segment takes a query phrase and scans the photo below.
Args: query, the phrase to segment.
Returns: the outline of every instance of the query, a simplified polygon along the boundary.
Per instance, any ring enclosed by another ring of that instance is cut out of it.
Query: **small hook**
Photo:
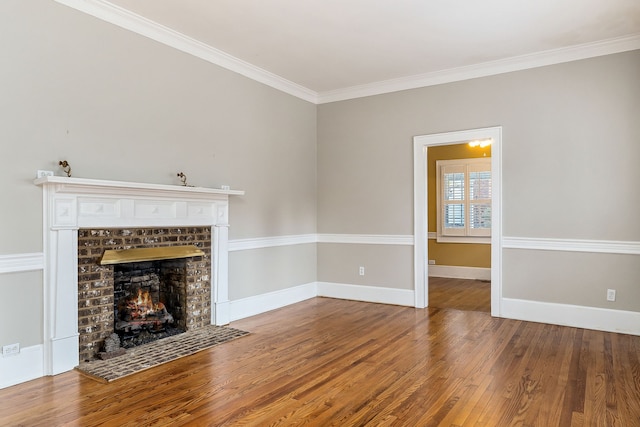
[[[66,173],[67,177],[71,177],[71,168],[69,164],[66,160],[62,160],[64,161],[59,161],[59,165],[63,170]]]

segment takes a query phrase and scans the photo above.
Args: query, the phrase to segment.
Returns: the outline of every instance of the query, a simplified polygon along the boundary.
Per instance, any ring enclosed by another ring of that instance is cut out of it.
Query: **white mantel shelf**
[[[53,375],[70,370],[79,364],[78,321],[78,275],[77,271],[78,233],[79,228],[169,227],[207,226],[212,228],[211,323],[219,326],[230,322],[228,291],[228,256],[229,196],[243,196],[245,191],[197,187],[50,176],[33,181],[43,189],[44,317],[44,375]]]
[[[54,176],[45,176],[34,181],[35,185],[57,184],[63,187],[59,190],[64,192],[64,187],[71,189],[95,189],[99,188],[106,189],[110,188],[116,190],[124,191],[131,189],[136,191],[145,190],[151,193],[169,193],[176,192],[196,194],[212,194],[235,195],[243,195],[246,193],[241,190],[231,190],[201,187],[146,183],[105,180]]]
[[[228,197],[234,195],[244,195],[244,191],[196,187],[77,178],[59,177],[37,178],[34,183],[42,187],[46,200],[44,201],[50,226],[59,228],[70,227],[88,228],[102,226],[107,227],[152,227],[175,226],[218,225],[228,224]]]

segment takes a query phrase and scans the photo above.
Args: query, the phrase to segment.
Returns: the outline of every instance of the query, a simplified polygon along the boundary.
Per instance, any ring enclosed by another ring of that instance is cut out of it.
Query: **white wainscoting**
[[[414,291],[399,289],[338,283],[314,282],[229,302],[231,320],[238,320],[306,300],[317,296],[414,307],[415,299]],[[636,335],[640,335],[640,312],[633,312],[517,299],[501,298],[501,316],[507,318]],[[322,243],[405,245],[414,245],[414,236],[400,235],[313,234],[229,240],[229,251],[239,251],[300,244]],[[640,255],[640,242],[563,239],[545,239],[521,237],[503,237],[503,248],[516,249],[586,252]],[[44,376],[43,357],[43,345],[22,348],[19,354],[0,358],[0,389]],[[44,258],[42,252],[25,254],[0,255],[0,273],[43,270]],[[453,267],[431,265],[429,275],[450,274]],[[456,275],[467,274],[458,269]]]
[[[0,389],[42,377],[44,375],[43,354],[43,345],[35,345],[20,349],[20,353],[8,356],[0,356]]]
[[[17,254],[5,255],[0,255],[0,273],[7,273],[42,270],[44,267],[44,256],[42,252],[36,253]]]
[[[263,313],[313,298],[317,296],[317,284],[314,282],[263,294],[230,301],[230,317],[231,321],[237,320]]]
[[[4,356],[0,356],[0,389],[42,377],[44,375],[43,354],[43,344],[21,348],[19,354]],[[15,254],[7,255],[0,255],[0,273],[10,273],[43,270],[44,266],[44,258],[43,253],[38,253]]]
[[[293,235],[269,237],[265,237],[241,239],[229,240],[228,251],[238,251],[258,249],[303,244],[317,243],[318,238],[316,234],[305,234],[303,235]]]
[[[266,237],[260,237],[249,239],[241,239],[229,240],[229,251],[236,251],[313,243],[338,243],[364,245],[397,245],[414,246],[414,235],[396,234],[299,234],[297,235]],[[613,240],[561,239],[504,236],[502,240],[502,247],[506,249],[526,249],[556,251],[607,253],[614,254],[625,254],[640,255],[640,242]],[[428,239],[436,239],[435,233],[429,232]]]
[[[517,299],[501,298],[501,316],[507,318],[613,332],[640,335],[640,312],[606,309],[602,308]],[[503,249],[512,249],[611,254],[640,255],[640,242],[579,239],[563,239],[516,237],[503,237],[502,244]]]

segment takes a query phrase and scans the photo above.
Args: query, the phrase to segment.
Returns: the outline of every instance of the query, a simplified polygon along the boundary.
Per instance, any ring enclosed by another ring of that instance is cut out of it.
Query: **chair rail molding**
[[[502,240],[503,248],[510,249],[521,249],[534,250],[557,251],[584,252],[598,253],[625,254],[640,255],[640,242],[632,241],[623,241],[601,240],[577,239],[543,238],[521,237],[511,237],[504,236]]]
[[[43,270],[44,266],[44,255],[41,251],[36,253],[12,254],[4,255],[0,255],[0,273],[8,273]]]

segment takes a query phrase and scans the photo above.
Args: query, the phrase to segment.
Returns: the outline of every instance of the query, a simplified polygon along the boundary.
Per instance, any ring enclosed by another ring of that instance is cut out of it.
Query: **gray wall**
[[[413,135],[503,125],[503,216],[505,236],[640,242],[640,224],[637,220],[640,146],[640,51],[636,51],[473,80],[316,106],[49,0],[5,0],[0,3],[0,39],[3,45],[0,72],[0,140],[3,162],[0,172],[0,256],[42,252],[41,190],[32,183],[36,169],[56,170],[59,159],[69,160],[76,177],[177,184],[176,172],[185,172],[191,184],[202,186],[228,185],[247,191],[245,196],[232,198],[230,239],[321,233],[411,235],[413,231]],[[304,284],[314,280],[412,290],[412,251],[410,246],[374,246],[354,244],[325,243],[230,252],[230,297],[237,299]],[[504,297],[640,311],[638,255],[584,254],[508,249],[504,250]],[[0,274],[0,324],[6,325],[23,315],[15,329],[0,328],[0,346],[18,341],[24,346],[42,343],[42,278],[40,272]],[[617,303],[603,303],[604,290],[614,284],[618,291]],[[26,318],[16,299],[28,296],[34,315]],[[367,268],[365,277],[355,276],[360,264]]]
[[[57,161],[68,159],[76,177],[171,184],[180,184],[175,173],[183,171],[192,185],[205,186],[227,185],[247,191],[245,196],[230,198],[230,239],[316,233],[316,106],[176,50],[48,0],[7,0],[0,2],[0,38],[2,45],[2,65],[0,69],[0,139],[3,160],[0,169],[0,198],[2,205],[0,224],[0,255],[42,252],[42,190],[33,184],[37,168],[60,172]],[[316,250],[290,251],[270,248],[230,254],[230,295],[247,296],[315,281]],[[0,274],[0,325],[16,324],[16,330],[0,327],[0,345],[17,342],[24,346],[41,343],[42,277],[40,272]],[[254,262],[258,251],[275,264],[313,266],[308,271],[286,270],[274,276],[265,262]],[[24,317],[24,308],[14,304],[16,294],[32,295],[34,316]],[[246,270],[251,270],[253,282],[247,280]]]
[[[507,237],[639,242],[640,174],[640,50],[625,53],[442,85],[322,105],[318,109],[318,233],[389,234],[402,235],[413,234],[413,136],[493,126],[503,126],[502,158],[503,190],[503,235]],[[640,256],[633,255],[592,254],[505,249],[503,263],[503,297],[640,311]],[[323,255],[318,266],[318,279],[350,284],[359,265],[380,265],[379,256],[346,244],[344,251],[354,251],[348,257],[326,256],[328,244],[319,244],[318,252]],[[413,277],[404,271],[412,254],[396,245],[383,273],[366,275],[363,284],[411,290]],[[604,301],[608,287],[618,289],[618,301],[614,303]],[[336,244],[331,244],[330,251],[336,253]],[[576,270],[586,274],[573,275]]]

